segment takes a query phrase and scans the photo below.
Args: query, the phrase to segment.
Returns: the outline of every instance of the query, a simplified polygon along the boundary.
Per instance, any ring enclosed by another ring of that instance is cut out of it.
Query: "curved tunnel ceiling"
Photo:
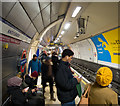
[[[61,28],[58,34],[58,37],[63,29],[65,32],[62,36],[61,41],[66,44],[70,44],[87,38],[103,32],[110,29],[117,27],[118,27],[118,2],[79,2],[75,3],[71,3],[70,8],[69,6],[68,12],[63,23]],[[89,16],[88,23],[86,29],[86,33],[84,34],[78,35],[80,36],[76,39],[74,39],[75,36],[77,32],[77,26],[78,28],[77,22],[76,20],[81,16],[83,19],[84,17],[87,21],[87,16]],[[71,17],[74,10],[77,6],[81,6],[82,8],[76,17],[74,18]],[[67,23],[70,22],[71,24],[69,29],[68,30],[64,30],[64,27],[66,23]]]
[[[50,41],[54,41],[52,40],[57,36],[55,35],[59,36],[61,32],[64,28],[64,25],[68,22],[72,23],[71,24],[70,28],[67,30],[65,32],[60,40],[65,44],[70,44],[86,38],[90,37],[107,30],[118,26],[118,2],[71,2],[69,7],[68,9],[69,2],[39,2],[41,1],[37,2],[2,2],[2,17],[11,23],[29,36],[31,37],[31,40],[33,38],[37,31],[40,34],[45,28],[55,21],[59,19],[59,17],[64,15],[67,12],[63,23],[59,23],[53,27],[49,29],[45,35],[44,35],[43,39],[40,44],[43,45],[49,44]],[[77,24],[76,20],[81,16],[83,18],[87,19],[87,16],[89,16],[88,24],[87,25],[86,34],[81,34],[78,39],[74,39],[75,34],[76,36],[77,28]],[[74,10],[77,6],[81,6],[82,8],[81,10],[75,18],[72,18],[71,16]]]
[[[26,34],[32,39],[38,31],[39,34],[49,25],[58,19],[59,19],[60,16],[64,15],[67,9],[68,3],[58,2],[41,2],[39,1],[39,2],[35,1],[37,2],[2,2],[2,17],[6,20],[8,21],[16,27]],[[43,38],[43,39],[41,43],[43,45],[45,45],[49,42],[47,41],[52,41],[55,37],[58,32],[59,28],[61,23],[59,23],[53,27],[48,31],[47,32]]]

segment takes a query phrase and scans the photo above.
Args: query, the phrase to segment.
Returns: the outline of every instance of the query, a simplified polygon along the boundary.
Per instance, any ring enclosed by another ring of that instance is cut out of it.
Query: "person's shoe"
[[[43,95],[43,99],[46,99],[45,95],[44,97]]]
[[[55,101],[57,100],[53,97],[52,96],[51,100]]]
[[[51,100],[56,101],[56,99],[54,97],[54,93],[52,91],[51,96]]]

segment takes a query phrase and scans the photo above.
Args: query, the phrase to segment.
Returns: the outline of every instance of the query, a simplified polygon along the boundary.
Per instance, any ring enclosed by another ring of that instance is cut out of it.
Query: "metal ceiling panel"
[[[22,2],[23,5],[28,14],[32,20],[35,18],[40,11],[39,7],[38,2]]]
[[[29,27],[26,32],[27,35],[31,37],[33,37],[37,31],[36,30],[32,23],[31,23]]]
[[[50,4],[50,2],[43,2],[43,0],[39,0],[41,8],[42,11],[44,8]]]
[[[44,17],[44,24],[46,28],[50,23],[50,17],[49,19],[45,19]]]
[[[30,25],[31,21],[30,20],[23,9],[19,3],[16,3],[16,4],[10,13],[7,18],[8,21],[20,29],[21,29],[24,33],[29,25]]]
[[[58,14],[55,15],[51,17],[51,22],[53,22],[58,19]]]
[[[48,25],[49,25],[50,21],[50,5],[48,6],[43,10],[42,11],[43,18],[45,27]]]
[[[60,8],[61,10],[60,5],[63,3],[57,2],[53,2],[52,5],[52,12],[51,16],[55,16],[53,15],[58,14],[59,10]]]
[[[35,25],[39,32],[40,33],[43,29],[44,28],[41,16],[41,14],[40,14],[33,20],[35,21],[33,21]]]
[[[61,23],[60,23],[56,25],[55,35],[58,33]]]
[[[55,26],[51,28],[51,35],[55,36],[56,24]]]
[[[2,16],[0,17],[6,18],[6,17],[13,6],[14,6],[15,2],[2,2]]]

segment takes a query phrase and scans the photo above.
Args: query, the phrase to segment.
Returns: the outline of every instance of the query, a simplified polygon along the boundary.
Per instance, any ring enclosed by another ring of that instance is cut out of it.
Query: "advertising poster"
[[[118,31],[120,31],[120,28],[116,28],[112,30],[111,30],[96,36],[92,37],[91,39],[93,42],[96,48],[98,57],[98,60],[102,61],[109,62],[117,64],[120,64],[120,60],[119,62],[120,58],[120,41],[118,37],[119,37]]]

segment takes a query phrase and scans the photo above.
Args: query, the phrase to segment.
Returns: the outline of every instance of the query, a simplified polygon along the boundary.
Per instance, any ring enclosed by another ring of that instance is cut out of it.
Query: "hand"
[[[28,92],[29,87],[26,88],[22,90],[23,93]]]
[[[32,93],[36,91],[35,89],[30,90],[32,91]]]
[[[78,78],[78,76],[74,76],[74,78]]]
[[[77,78],[78,83],[81,82],[82,78],[77,77],[76,80]]]

